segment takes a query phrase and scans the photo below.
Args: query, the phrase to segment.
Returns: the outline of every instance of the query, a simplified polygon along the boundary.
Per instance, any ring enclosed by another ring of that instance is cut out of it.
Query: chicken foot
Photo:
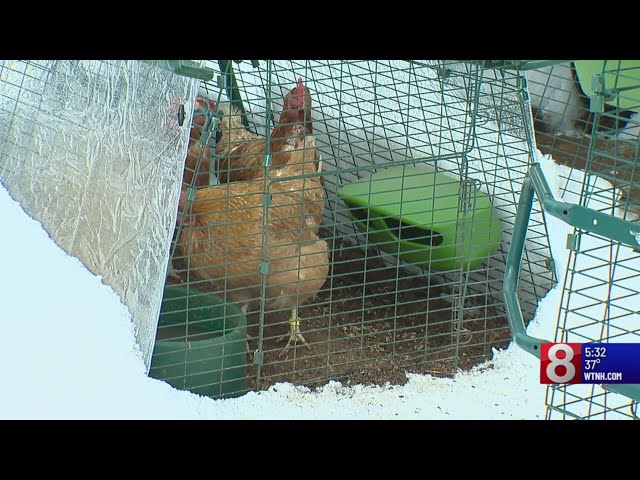
[[[294,308],[288,321],[290,327],[290,331],[289,336],[285,335],[279,340],[282,341],[288,337],[287,343],[280,355],[281,357],[286,354],[292,343],[295,345],[298,341],[307,346],[310,350],[310,346],[302,334],[300,328],[300,320],[298,316],[298,309]]]

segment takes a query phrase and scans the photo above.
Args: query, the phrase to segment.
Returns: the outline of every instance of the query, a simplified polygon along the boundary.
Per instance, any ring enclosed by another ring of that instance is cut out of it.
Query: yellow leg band
[[[300,326],[300,322],[299,319],[290,318],[288,321],[290,325],[294,327],[298,327]]]

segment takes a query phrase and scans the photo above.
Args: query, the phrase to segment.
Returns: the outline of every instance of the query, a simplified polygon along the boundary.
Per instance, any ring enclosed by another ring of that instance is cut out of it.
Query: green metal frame
[[[560,64],[572,62],[572,60],[468,60],[466,62],[480,65],[486,68],[509,69],[522,70],[532,70]]]
[[[145,60],[142,62],[150,64],[169,71],[175,74],[192,78],[208,81],[213,79],[215,73],[213,69],[198,66],[196,62],[185,60]]]
[[[219,87],[225,89],[231,104],[237,107],[241,114],[241,119],[244,126],[248,128],[249,124],[240,92],[233,68],[232,61],[230,60],[218,60],[221,74],[219,78]],[[256,64],[252,63],[255,69]],[[242,61],[237,61],[235,62],[239,63]]]
[[[577,228],[606,237],[626,245],[637,251],[640,250],[640,225],[588,208],[555,200],[539,164],[534,164],[530,169],[524,181],[519,203],[512,240],[507,259],[503,290],[505,301],[505,308],[514,341],[518,346],[540,359],[540,344],[549,342],[527,335],[526,329],[518,297],[518,282],[526,235],[533,203],[534,193],[538,198],[543,210]],[[624,395],[640,402],[640,384],[629,385],[601,385],[607,390]]]

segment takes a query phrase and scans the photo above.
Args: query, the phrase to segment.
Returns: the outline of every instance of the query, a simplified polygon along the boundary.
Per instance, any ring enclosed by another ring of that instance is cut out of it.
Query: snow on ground
[[[629,120],[622,130],[618,133],[618,138],[634,141],[640,136],[640,114],[634,113],[629,119]]]
[[[263,392],[251,392],[237,399],[216,400],[177,390],[163,382],[146,376],[143,362],[136,346],[130,314],[113,290],[92,274],[75,258],[69,256],[50,239],[39,223],[28,217],[0,183],[0,209],[6,234],[0,237],[0,250],[3,254],[3,274],[0,278],[0,290],[3,300],[0,306],[0,382],[4,390],[0,400],[0,419],[21,419],[56,418],[65,419],[387,419],[543,419],[545,412],[545,386],[539,384],[539,360],[513,345],[503,351],[495,351],[494,359],[468,372],[461,372],[452,379],[440,379],[425,375],[410,375],[407,385],[386,387],[344,386],[334,381],[316,391],[287,384],[278,384]],[[550,240],[561,282],[541,301],[536,317],[528,329],[533,336],[553,339],[567,254],[565,243],[569,226],[558,220],[548,217]],[[547,158],[539,158],[552,189],[557,192],[559,167]]]

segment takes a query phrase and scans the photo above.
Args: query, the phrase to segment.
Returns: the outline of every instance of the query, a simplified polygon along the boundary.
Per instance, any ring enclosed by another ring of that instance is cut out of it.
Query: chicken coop
[[[537,146],[545,154],[551,155],[555,162],[566,167],[561,175],[560,200],[585,209],[573,211],[567,222],[575,228],[569,232],[567,242],[568,256],[555,338],[556,342],[640,343],[640,255],[640,198],[638,165],[640,94],[640,61],[602,60],[567,62],[527,73],[534,115]],[[547,392],[547,419],[638,419],[639,385],[575,385],[549,385]]]
[[[195,113],[184,120],[191,131],[164,295],[184,301],[164,303],[159,318],[158,341],[180,344],[174,377],[151,364],[151,374],[186,388],[188,376],[198,375],[200,392],[212,387],[217,396],[235,395],[283,382],[314,387],[333,379],[349,384],[403,384],[408,371],[446,377],[490,359],[494,348],[504,348],[512,341],[503,292],[506,263],[515,223],[520,190],[533,161],[533,126],[524,73],[483,61],[199,61],[202,74],[198,95],[186,109]],[[542,210],[535,203],[526,234],[517,294],[525,323],[533,317],[539,301],[556,282]],[[234,313],[245,334],[231,342],[218,335],[224,354],[216,368],[202,367],[189,374],[188,355],[203,345],[195,342],[202,298],[215,298],[219,304],[240,307]],[[227,353],[244,385],[225,388],[234,379],[225,378]],[[179,314],[182,327],[162,320]]]
[[[0,181],[29,214],[40,221],[55,242],[113,288],[131,312],[136,338],[150,375],[186,389],[214,397],[232,396],[286,382],[313,387],[334,379],[349,384],[402,384],[408,371],[446,377],[474,367],[511,342],[513,321],[509,314],[515,295],[522,324],[534,317],[539,301],[557,282],[542,205],[534,198],[525,231],[517,222],[522,191],[535,160],[535,148],[563,157],[575,168],[584,168],[577,158],[589,159],[589,179],[602,174],[601,159],[617,157],[618,184],[600,191],[585,179],[573,184],[573,191],[590,198],[607,192],[621,195],[619,206],[633,217],[633,166],[626,141],[612,142],[612,134],[632,135],[632,104],[619,108],[608,99],[600,110],[590,110],[588,94],[573,91],[575,80],[556,73],[567,66],[539,62],[533,70],[516,61],[58,61],[0,61]],[[554,128],[564,128],[571,112],[581,115],[573,130],[597,128],[597,135],[556,135]],[[550,389],[556,413],[569,404],[568,389]],[[515,241],[521,254],[514,290],[508,262]],[[562,312],[580,313],[579,293],[566,294]],[[590,276],[589,270],[573,263],[576,275]],[[617,265],[616,272],[633,280],[633,273]],[[610,246],[611,258],[602,268],[612,267],[617,250]],[[583,259],[591,254],[580,248],[572,255]],[[576,235],[578,244],[591,234]],[[558,94],[567,88],[570,101]]]

